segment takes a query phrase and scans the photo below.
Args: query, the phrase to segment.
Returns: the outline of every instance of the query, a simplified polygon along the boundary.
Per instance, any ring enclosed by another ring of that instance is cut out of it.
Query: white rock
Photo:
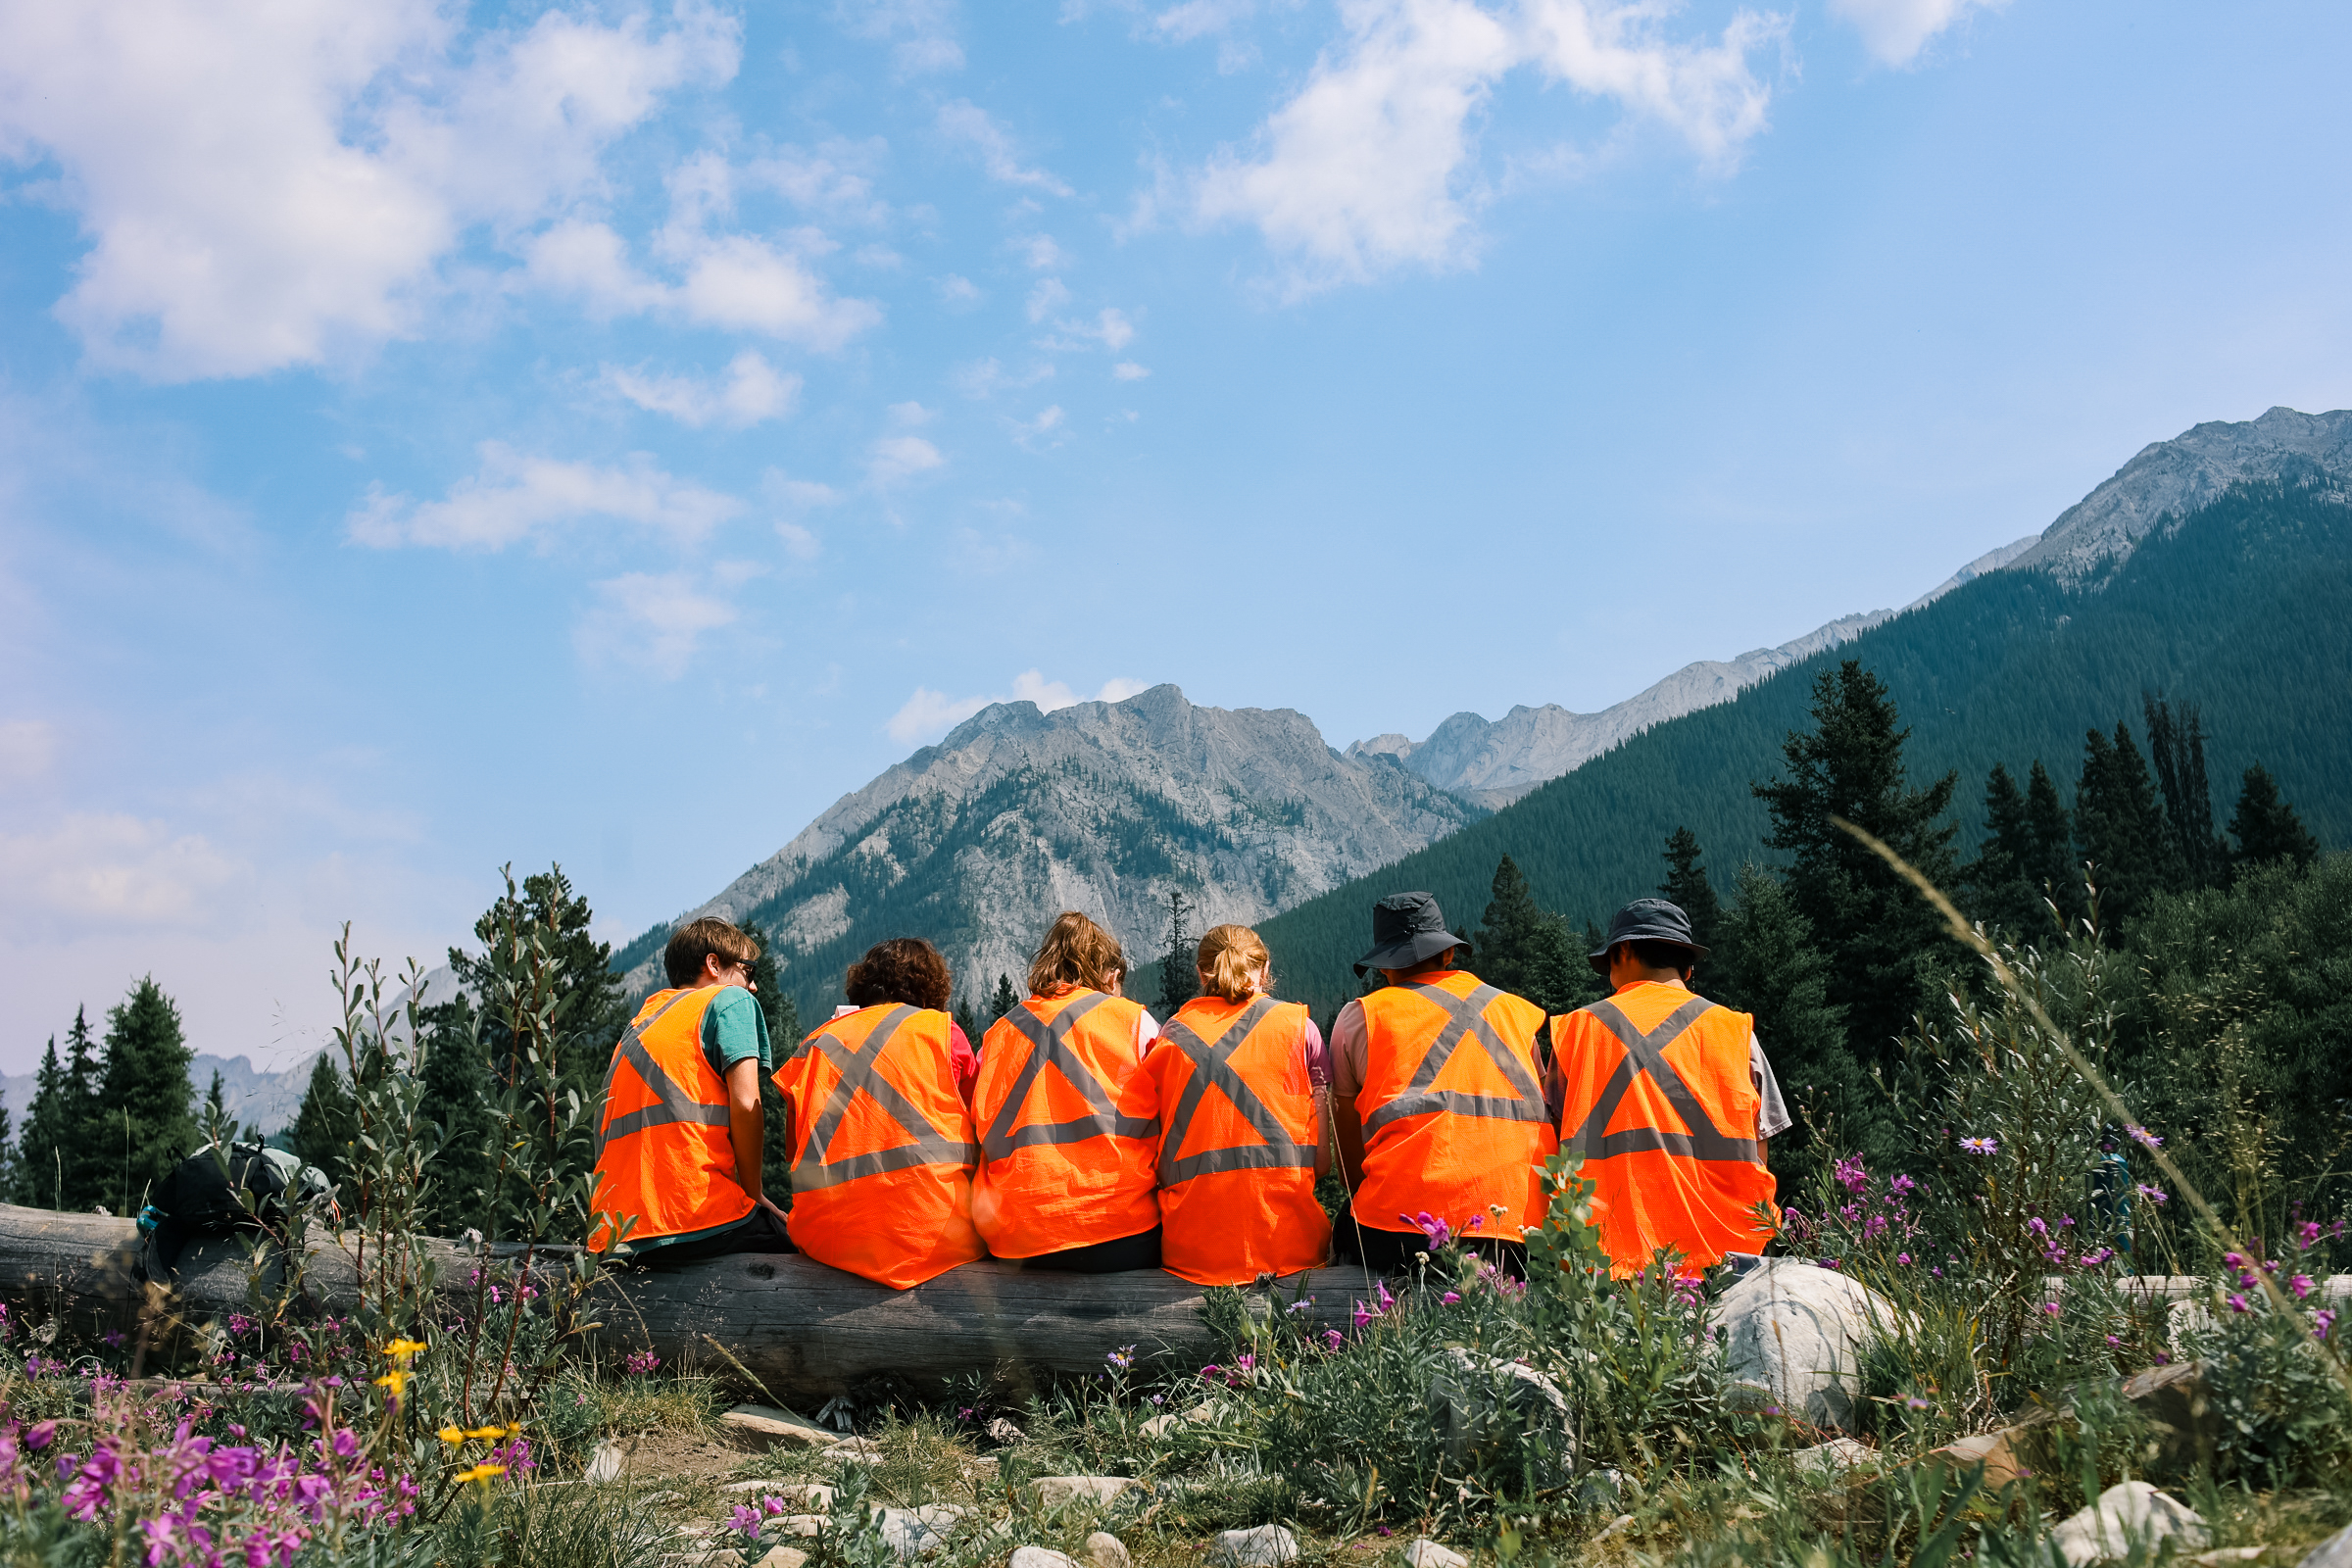
[[[1870,1343],[1897,1321],[1897,1309],[1883,1297],[1838,1271],[1788,1258],[1767,1258],[1724,1292],[1707,1314],[1707,1331],[1725,1330],[1729,1366],[1740,1402],[1753,1406],[1773,1405],[1825,1429],[1851,1427],[1860,1391],[1859,1362]]]
[[[1081,1500],[1106,1505],[1140,1485],[1133,1478],[1089,1476],[1054,1476],[1040,1478],[1030,1485],[1040,1506],[1048,1508],[1063,1506]]]
[[[1409,1568],[1468,1568],[1469,1558],[1428,1538],[1418,1538],[1405,1547],[1403,1557]]]
[[[1096,1531],[1088,1536],[1084,1544],[1087,1559],[1093,1568],[1130,1568],[1130,1553],[1118,1537],[1107,1532]]]
[[[788,1411],[770,1406],[746,1403],[731,1408],[718,1418],[719,1427],[741,1446],[764,1450],[778,1446],[823,1447],[839,1442],[839,1436]]]
[[[845,1438],[820,1451],[820,1457],[844,1462],[877,1463],[884,1457],[880,1446],[871,1440],[863,1437]]]
[[[822,1534],[828,1522],[828,1516],[823,1514],[793,1514],[769,1521],[766,1527],[778,1533],[800,1538],[812,1539]]]
[[[583,1478],[593,1484],[608,1484],[621,1477],[626,1467],[626,1457],[621,1447],[613,1442],[606,1441],[597,1445],[583,1473]]]
[[[726,1484],[718,1489],[721,1494],[760,1494],[765,1496],[774,1496],[808,1510],[829,1510],[834,1494],[834,1488],[823,1484],[784,1482],[772,1480],[755,1480]]]
[[[880,1534],[885,1543],[902,1558],[934,1552],[945,1544],[948,1536],[967,1510],[958,1505],[933,1504],[913,1509],[884,1508],[878,1510]]]
[[[1852,1438],[1840,1437],[1830,1442],[1796,1450],[1791,1456],[1796,1468],[1801,1472],[1817,1475],[1847,1470],[1873,1461],[1876,1455],[1874,1450]]]
[[[1516,1456],[1526,1448],[1534,1448],[1540,1476],[1546,1481],[1564,1480],[1574,1467],[1576,1448],[1573,1425],[1565,1397],[1553,1380],[1521,1363],[1454,1348],[1446,1351],[1453,1368],[1433,1379],[1427,1400],[1429,1415],[1453,1465],[1467,1469],[1484,1457],[1502,1461],[1507,1469],[1518,1469]]]
[[[757,1561],[756,1568],[804,1568],[808,1559],[808,1553],[794,1546],[780,1544],[772,1547]]]
[[[2300,1562],[2299,1568],[2352,1568],[2352,1526],[2348,1526],[2316,1545]]]
[[[1021,1428],[1007,1418],[998,1417],[989,1421],[984,1430],[988,1440],[1001,1446],[1015,1446],[1025,1441],[1025,1435]]]
[[[1140,1429],[1145,1435],[1155,1438],[1163,1437],[1186,1425],[1213,1423],[1218,1415],[1218,1408],[1214,1403],[1204,1401],[1181,1413],[1168,1413],[1144,1421]]]
[[[2164,1539],[2179,1538],[2184,1546],[2202,1546],[2209,1539],[2209,1530],[2199,1515],[2144,1481],[2126,1481],[2101,1493],[2095,1503],[2067,1519],[2051,1531],[2049,1540],[2073,1568],[2082,1568],[2105,1559],[2125,1557],[2134,1542],[2144,1543],[2151,1550]]]
[[[1217,1536],[1210,1549],[1210,1559],[1224,1568],[1271,1568],[1296,1560],[1298,1555],[1298,1545],[1293,1534],[1282,1526],[1269,1524],[1251,1529],[1224,1531]]]
[[[1631,1514],[1622,1514],[1615,1517],[1592,1538],[1591,1544],[1597,1544],[1613,1538],[1631,1528],[1635,1522],[1635,1516]]]
[[[1015,1549],[1010,1556],[1008,1568],[1077,1568],[1075,1561],[1064,1553],[1040,1546],[1025,1545]]]

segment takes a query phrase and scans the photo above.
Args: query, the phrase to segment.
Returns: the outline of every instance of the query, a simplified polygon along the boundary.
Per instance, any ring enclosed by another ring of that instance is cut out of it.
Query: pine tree
[[[2068,814],[2044,766],[2036,760],[2027,788],[2021,791],[2005,765],[1996,763],[1988,775],[1985,793],[1986,831],[1977,858],[1962,869],[1959,879],[1973,891],[1973,911],[1986,923],[2019,938],[2037,942],[2051,936],[2049,900],[2071,914],[2081,904],[2080,878],[2071,873],[2071,833]]]
[[[966,997],[957,1001],[954,1014],[956,1022],[976,1053],[983,1038],[984,1030],[969,1001]]]
[[[2298,868],[2307,868],[2319,854],[2319,842],[2307,831],[2291,805],[2281,798],[2275,780],[2260,763],[2247,767],[2229,831],[2238,842],[2231,868],[2256,865],[2281,859],[2291,860]]]
[[[1169,908],[1168,947],[1160,963],[1160,1005],[1168,1015],[1200,994],[1196,946],[1186,923],[1192,906],[1179,890],[1171,890],[1168,901]]]
[[[478,1039],[472,1003],[463,992],[451,1002],[422,1010],[424,1048],[419,1079],[418,1117],[438,1128],[438,1147],[431,1160],[423,1201],[424,1219],[434,1235],[454,1238],[468,1229],[489,1230],[488,1195],[496,1167],[497,1123],[489,1102],[492,1080],[488,1057]],[[343,1078],[335,1073],[330,1086],[319,1083],[318,1072],[333,1065],[322,1055],[301,1114],[312,1116],[312,1097],[321,1097],[319,1115],[327,1126],[356,1111],[342,1095]]]
[[[1679,826],[1669,838],[1662,856],[1670,868],[1666,879],[1657,889],[1659,894],[1682,908],[1691,925],[1693,936],[1700,946],[1716,951],[1721,940],[1721,905],[1701,861],[1701,850],[1695,835],[1686,826]],[[1718,965],[1726,961],[1728,956],[1717,952],[1709,961]]]
[[[1473,941],[1476,970],[1483,981],[1537,1004],[1548,1014],[1567,1012],[1604,994],[1571,937],[1566,920],[1539,906],[1528,882],[1508,854],[1499,859],[1491,886],[1492,897]]]
[[[1874,1152],[1891,1133],[1881,1098],[1848,1048],[1843,1009],[1830,999],[1831,968],[1788,891],[1766,871],[1751,863],[1740,868],[1724,921],[1735,959],[1699,988],[1711,999],[1753,1015],[1755,1031],[1796,1124],[1772,1142],[1770,1160],[1785,1196],[1809,1192],[1815,1172],[1842,1152]]]
[[[1774,824],[1766,845],[1793,854],[1785,881],[1795,911],[1804,917],[1830,966],[1828,999],[1842,1009],[1849,1038],[1861,1060],[1882,1065],[1892,1059],[1898,1037],[1958,957],[1932,907],[1878,856],[1831,820],[1841,816],[1872,833],[1933,882],[1945,887],[1954,881],[1953,827],[1943,822],[1958,782],[1954,772],[1918,791],[1907,785],[1901,751],[1909,736],[1884,684],[1850,659],[1813,683],[1812,732],[1790,732],[1783,743],[1787,778],[1750,787],[1767,806]]]
[[[306,1163],[317,1167],[339,1185],[349,1180],[351,1144],[356,1137],[357,1107],[344,1072],[328,1052],[321,1052],[316,1060],[291,1135],[293,1150]]]
[[[86,1009],[79,1006],[69,1032],[68,1051],[61,1094],[64,1207],[69,1212],[85,1211],[101,1200],[108,1183],[106,1116],[101,1097],[102,1052],[86,1017]]]
[[[2075,825],[2080,855],[2093,865],[2093,881],[2099,890],[2102,917],[2114,929],[2125,930],[2148,908],[2157,894],[2178,887],[2181,878],[2180,860],[2155,792],[2154,782],[2126,723],[2119,722],[2112,740],[2095,729],[2086,733],[2084,760],[2075,808]]]
[[[2200,713],[2195,705],[2180,703],[2177,714],[2168,703],[2143,695],[2143,712],[2148,726],[2151,756],[2183,886],[2194,889],[2219,886],[2226,880],[2229,860],[2228,845],[2214,832]]]
[[[2083,878],[2074,852],[2072,816],[2042,761],[2037,759],[2032,765],[2026,795],[2026,819],[2029,832],[2024,868],[2027,879],[2039,897],[2051,903],[2071,921],[2085,912]],[[2048,913],[2037,906],[2033,929],[2037,929]]]
[[[106,1160],[113,1162],[100,1200],[116,1214],[136,1214],[154,1186],[166,1179],[198,1145],[199,1133],[192,1107],[195,1096],[189,1073],[194,1052],[187,1047],[178,1010],[150,976],[140,980],[126,1000],[109,1011],[102,1087]]]
[[[205,1099],[205,1112],[199,1119],[199,1133],[218,1128],[225,1141],[234,1142],[238,1132],[236,1125],[229,1119],[225,1106],[224,1082],[221,1072],[217,1068],[212,1071],[210,1083]]]
[[[15,1200],[27,1206],[63,1209],[64,1156],[72,1132],[66,1071],[59,1058],[54,1035],[49,1039],[35,1077],[35,1089],[27,1112],[19,1151]]]
[[[621,978],[611,969],[611,946],[592,938],[593,910],[556,864],[549,871],[523,878],[519,913],[523,939],[537,938],[558,965],[553,1014],[556,1063],[560,1082],[589,1102],[598,1096],[613,1050],[630,1019]],[[447,956],[460,983],[476,996],[488,995],[498,956],[489,951],[502,937],[504,896],[476,921],[472,931],[485,950],[478,958],[453,947]],[[504,1022],[491,1015],[482,1021],[481,1038],[495,1081],[503,1083],[514,1067],[513,1042]]]
[[[796,1004],[783,988],[769,938],[759,922],[746,920],[741,929],[759,946],[760,955],[752,966],[751,977],[769,1033],[772,1062],[777,1065],[797,1054],[803,1042]],[[763,1113],[762,1182],[763,1195],[783,1208],[790,1205],[791,1132],[786,1103],[774,1082],[772,1069],[762,1074],[760,1083]]]
[[[989,1004],[989,1015],[991,1023],[1003,1017],[1019,1004],[1020,999],[1008,975],[1001,973]]]
[[[0,1098],[0,1200],[12,1196],[19,1190],[20,1151],[13,1137],[12,1120],[4,1100]]]

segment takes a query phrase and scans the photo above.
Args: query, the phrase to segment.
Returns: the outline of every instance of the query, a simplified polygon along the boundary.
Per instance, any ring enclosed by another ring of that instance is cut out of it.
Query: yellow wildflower
[[[387,1388],[394,1399],[401,1397],[405,1390],[405,1384],[413,1374],[405,1369],[396,1369],[375,1380],[376,1386]]]
[[[427,1346],[423,1343],[404,1338],[393,1341],[383,1348],[383,1354],[404,1359],[411,1357],[427,1349]]]
[[[493,1425],[467,1431],[462,1435],[466,1438],[478,1440],[493,1440],[510,1435],[507,1428]]]
[[[506,1466],[496,1464],[482,1463],[457,1475],[454,1479],[460,1483],[469,1483],[478,1482],[486,1485],[493,1478],[506,1472]]]
[[[437,1435],[444,1443],[454,1446],[463,1443],[468,1435],[463,1430],[453,1425],[439,1429]]]

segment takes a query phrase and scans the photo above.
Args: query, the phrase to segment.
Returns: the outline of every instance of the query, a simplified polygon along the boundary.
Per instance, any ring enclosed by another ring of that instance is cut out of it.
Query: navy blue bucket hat
[[[1438,901],[1428,892],[1410,892],[1388,896],[1372,906],[1373,948],[1354,964],[1354,971],[1359,978],[1372,969],[1396,970],[1411,969],[1451,948],[1459,948],[1467,957],[1472,947],[1465,939],[1449,932]]]
[[[1653,942],[1673,945],[1687,951],[1689,963],[1694,964],[1706,958],[1710,950],[1696,942],[1688,915],[1680,906],[1665,899],[1651,898],[1633,901],[1615,911],[1602,944],[1589,955],[1590,966],[1605,977],[1608,972],[1610,950],[1623,943]]]

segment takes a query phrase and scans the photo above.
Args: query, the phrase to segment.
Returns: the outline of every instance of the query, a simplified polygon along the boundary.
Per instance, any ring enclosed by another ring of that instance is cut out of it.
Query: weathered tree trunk
[[[652,1348],[671,1365],[694,1361],[725,1377],[729,1355],[779,1399],[820,1399],[879,1375],[925,1386],[961,1373],[1002,1373],[1013,1378],[1102,1371],[1110,1353],[1133,1346],[1138,1357],[1208,1355],[1201,1289],[1158,1270],[1093,1276],[1029,1272],[996,1261],[964,1265],[912,1291],[895,1292],[797,1255],[744,1254],[664,1270],[634,1268],[611,1272],[586,1307],[608,1348]],[[127,1220],[0,1205],[0,1296],[59,1314],[75,1333],[136,1332],[147,1294],[133,1272],[135,1229]],[[188,1320],[203,1320],[247,1307],[252,1270],[244,1239],[192,1245],[182,1255],[169,1308]],[[1325,1269],[1283,1282],[1283,1304],[1301,1287],[1314,1302],[1301,1313],[1318,1328],[1346,1325],[1352,1300],[1371,1294],[1362,1269]],[[304,1275],[310,1298],[321,1310],[345,1312],[358,1302],[358,1272],[350,1248],[317,1237]],[[477,1255],[460,1244],[431,1241],[445,1292],[464,1288]],[[1256,1295],[1257,1310],[1279,1309],[1266,1295]],[[272,1267],[264,1285],[273,1291],[281,1275]]]

